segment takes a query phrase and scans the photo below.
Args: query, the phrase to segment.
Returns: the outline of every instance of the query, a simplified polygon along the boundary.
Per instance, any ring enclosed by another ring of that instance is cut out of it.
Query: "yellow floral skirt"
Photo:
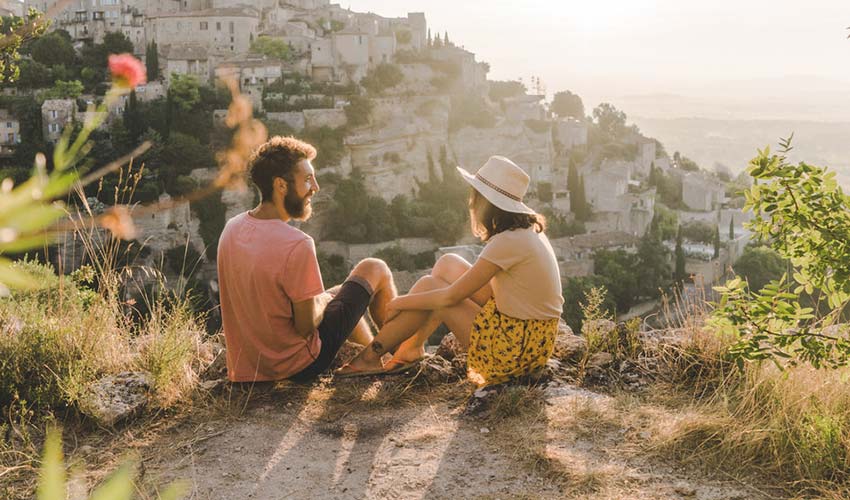
[[[500,313],[496,308],[495,300],[491,298],[482,308],[474,319],[470,339],[467,361],[469,378],[478,385],[490,385],[497,384],[532,373],[544,366],[554,350],[554,342],[558,329],[558,319],[541,320],[531,319],[517,319]]]

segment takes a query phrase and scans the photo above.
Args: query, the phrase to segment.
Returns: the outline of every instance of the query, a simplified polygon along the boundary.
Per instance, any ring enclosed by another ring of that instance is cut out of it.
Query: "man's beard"
[[[308,202],[308,196],[301,197],[300,198],[293,188],[287,191],[283,201],[285,209],[289,216],[297,220],[308,220],[312,211],[311,206]]]

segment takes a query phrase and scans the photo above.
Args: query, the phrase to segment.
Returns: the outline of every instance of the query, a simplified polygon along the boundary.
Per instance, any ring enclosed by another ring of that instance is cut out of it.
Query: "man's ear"
[[[287,195],[288,186],[287,182],[283,178],[279,177],[275,177],[273,181],[273,186],[276,191],[281,190],[283,195]]]

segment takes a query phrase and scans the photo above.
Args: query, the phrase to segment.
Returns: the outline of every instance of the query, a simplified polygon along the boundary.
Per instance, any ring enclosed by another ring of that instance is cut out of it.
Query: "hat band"
[[[502,189],[489,181],[477,173],[476,177],[479,181],[503,195],[517,202],[521,202],[521,198],[517,196]]]

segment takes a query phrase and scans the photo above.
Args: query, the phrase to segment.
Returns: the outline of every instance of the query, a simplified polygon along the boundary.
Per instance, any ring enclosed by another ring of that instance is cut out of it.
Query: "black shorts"
[[[318,332],[321,342],[320,352],[315,360],[301,371],[289,378],[292,380],[302,382],[311,380],[328,369],[331,365],[338,352],[367,310],[372,298],[373,292],[368,282],[364,279],[355,276],[350,278],[342,284],[337,294],[326,306],[322,322],[318,325]]]

